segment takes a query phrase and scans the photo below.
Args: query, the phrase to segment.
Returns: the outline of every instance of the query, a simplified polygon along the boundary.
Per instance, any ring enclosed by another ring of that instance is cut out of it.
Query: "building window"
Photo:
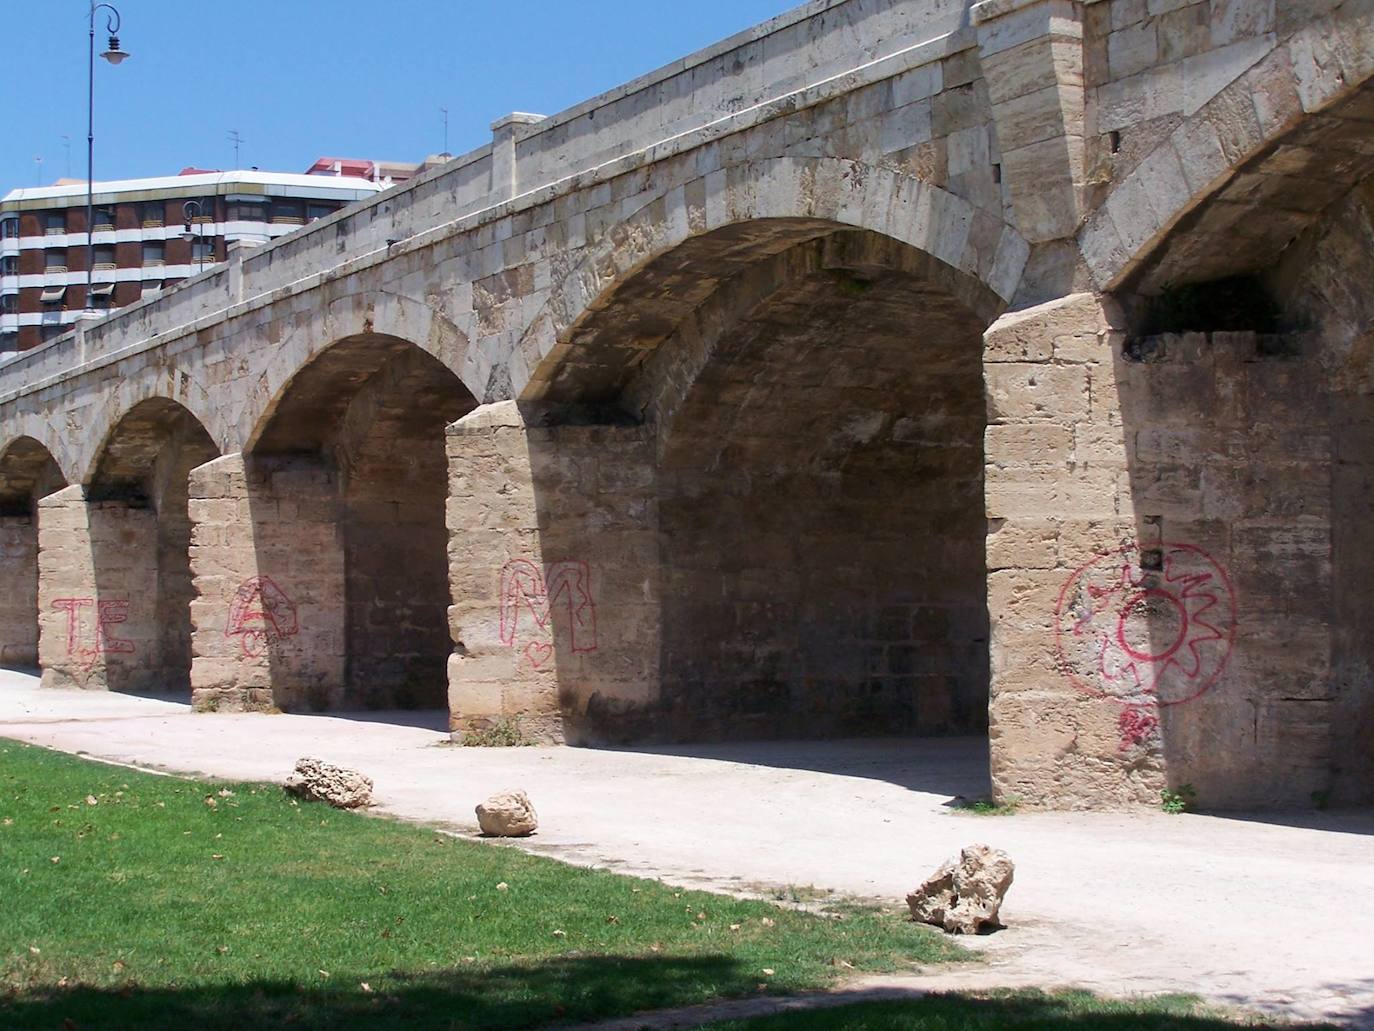
[[[65,249],[49,249],[44,252],[44,268],[46,274],[63,273],[67,272],[67,253]]]
[[[215,248],[214,241],[197,239],[192,242],[192,261],[212,263],[215,261]]]
[[[13,276],[18,274],[18,260],[17,256],[11,255],[0,258],[0,275],[7,276]]]
[[[106,231],[113,231],[116,227],[116,215],[114,207],[95,207],[93,218],[93,231],[97,232]]]
[[[45,343],[57,338],[67,331],[65,327],[59,323],[42,326],[40,336],[41,341]]]
[[[91,287],[90,306],[102,310],[110,308],[116,284],[112,283],[95,284]]]
[[[19,340],[18,333],[14,331],[5,331],[0,333],[0,352],[11,352],[19,350]]]
[[[256,201],[236,200],[229,203],[228,210],[228,221],[255,222],[267,222],[267,204],[262,201]]]
[[[0,239],[17,239],[20,235],[20,225],[18,217],[8,217],[0,220]]]
[[[156,228],[164,225],[165,205],[163,201],[152,201],[142,203],[139,208],[141,224],[146,228]]]
[[[278,225],[304,225],[301,202],[295,201],[274,201],[271,206],[271,223]]]
[[[46,212],[44,216],[45,235],[63,235],[67,232],[66,211]]]
[[[18,295],[12,293],[0,295],[0,314],[13,314],[17,311]]]
[[[336,206],[328,203],[309,203],[307,206],[307,221],[312,221],[326,217],[338,209]]]
[[[94,249],[94,263],[93,268],[97,271],[108,270],[116,268],[115,247],[106,243],[105,245],[97,245]]]
[[[165,262],[165,244],[161,241],[145,241],[142,246],[142,266],[146,268],[162,266]]]
[[[215,219],[215,198],[211,197],[195,198],[194,202],[197,206],[199,213],[190,220],[195,223],[213,223]]]

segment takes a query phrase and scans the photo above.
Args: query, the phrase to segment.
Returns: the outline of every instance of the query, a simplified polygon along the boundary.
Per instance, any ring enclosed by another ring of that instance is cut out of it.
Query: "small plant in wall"
[[[1192,811],[1195,807],[1196,799],[1196,792],[1191,784],[1185,784],[1173,789],[1166,788],[1161,791],[1161,808],[1165,813],[1178,814]]]
[[[957,812],[983,816],[1003,816],[1015,814],[1020,804],[1020,798],[1015,795],[1007,795],[999,802],[989,798],[970,800],[960,796],[950,805]]]
[[[518,717],[502,717],[481,728],[472,728],[464,731],[461,737],[461,744],[465,747],[519,747],[533,744],[521,728]]]

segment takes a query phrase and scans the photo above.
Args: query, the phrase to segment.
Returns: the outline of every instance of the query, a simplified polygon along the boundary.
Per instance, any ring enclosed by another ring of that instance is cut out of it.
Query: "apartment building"
[[[87,298],[87,198],[85,181],[64,180],[50,187],[16,189],[0,200],[0,356],[34,347],[67,331],[84,310],[114,310],[156,294],[226,257],[228,245],[241,241],[262,244],[388,187],[392,180],[374,173],[367,177],[346,174],[338,159],[321,159],[308,174],[253,171],[210,172],[191,168],[176,176],[95,183],[91,297]]]

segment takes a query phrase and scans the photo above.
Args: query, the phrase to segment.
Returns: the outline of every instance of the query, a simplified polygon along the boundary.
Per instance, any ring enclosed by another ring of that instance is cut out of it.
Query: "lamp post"
[[[202,242],[201,254],[198,259],[198,272],[203,272],[204,260],[203,231],[197,223],[193,232],[193,220],[201,218],[202,212],[201,204],[195,200],[189,200],[183,205],[184,225],[182,239],[189,243],[193,243],[199,237]]]
[[[93,192],[93,136],[95,33],[96,12],[105,8],[109,13],[107,17],[108,49],[99,56],[116,66],[131,55],[121,49],[118,34],[121,24],[120,14],[114,6],[108,3],[97,3],[92,0],[89,15],[88,78],[88,161],[86,223],[88,241],[87,246],[87,277],[85,301],[85,312],[94,313],[92,302],[94,251]]]

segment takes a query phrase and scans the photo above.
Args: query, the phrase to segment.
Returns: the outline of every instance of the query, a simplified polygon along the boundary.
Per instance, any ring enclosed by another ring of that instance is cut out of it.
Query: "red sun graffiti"
[[[1209,554],[1192,545],[1164,543],[1151,553],[1153,569],[1142,568],[1140,549],[1134,544],[1097,557],[1076,570],[1061,589],[1055,616],[1056,653],[1061,669],[1077,687],[1096,697],[1113,699],[1131,706],[1161,707],[1179,704],[1199,697],[1213,686],[1227,667],[1236,634],[1236,597],[1226,571]],[[1122,727],[1123,738],[1143,738],[1153,731],[1153,726],[1136,725]]]

